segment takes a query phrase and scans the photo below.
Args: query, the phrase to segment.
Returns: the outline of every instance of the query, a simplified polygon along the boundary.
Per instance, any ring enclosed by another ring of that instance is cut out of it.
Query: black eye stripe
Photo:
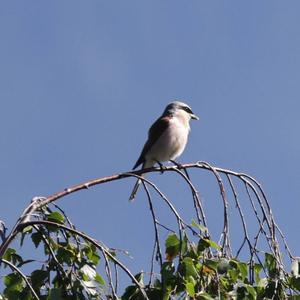
[[[188,107],[184,107],[186,106],[182,107],[180,107],[188,113],[191,114],[193,114],[192,110]]]

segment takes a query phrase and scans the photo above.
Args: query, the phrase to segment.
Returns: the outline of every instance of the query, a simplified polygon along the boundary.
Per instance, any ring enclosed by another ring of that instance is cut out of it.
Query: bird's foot
[[[163,173],[164,172],[166,168],[161,162],[157,161],[156,161],[160,168],[160,171],[162,175]]]
[[[178,169],[181,169],[182,168],[182,164],[179,163],[174,160],[170,160],[170,162],[174,164],[174,165],[178,167]]]

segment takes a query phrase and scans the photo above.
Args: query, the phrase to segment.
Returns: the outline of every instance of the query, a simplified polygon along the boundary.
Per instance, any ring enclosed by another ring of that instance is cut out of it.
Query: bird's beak
[[[191,114],[191,119],[198,120],[199,120],[199,117],[194,114]]]

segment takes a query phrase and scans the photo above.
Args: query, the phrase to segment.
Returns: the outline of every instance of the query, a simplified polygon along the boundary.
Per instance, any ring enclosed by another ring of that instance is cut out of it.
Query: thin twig
[[[195,187],[190,179],[186,169],[182,169],[184,170],[186,174],[185,174],[179,169],[173,169],[173,171],[174,171],[182,176],[189,186],[192,192],[192,194],[194,202],[194,206],[196,213],[197,219],[199,224],[203,223],[203,224],[207,229],[208,227],[206,217],[204,211],[203,206],[200,199],[199,194]],[[209,236],[209,234],[207,230],[206,232],[206,236]],[[201,213],[201,218],[200,216]]]
[[[100,248],[100,252],[101,251],[105,261],[105,268],[108,280],[109,280],[109,285],[110,285],[113,296],[114,299],[118,299],[118,297],[116,293],[115,288],[113,283],[112,274],[109,262],[106,254],[103,250],[103,248]]]
[[[231,254],[230,248],[231,249],[229,237],[229,228],[228,207],[228,202],[226,194],[224,185],[221,177],[218,172],[216,168],[207,163],[205,163],[208,169],[213,173],[216,178],[217,182],[219,186],[221,196],[223,203],[224,210],[223,217],[224,217],[223,224],[223,230],[222,234],[223,238],[222,249],[223,255],[229,256],[230,258]],[[230,252],[228,254],[227,250],[228,251]]]
[[[146,185],[143,180],[143,185],[146,192],[150,210],[153,222],[154,229],[155,233],[155,244],[157,247],[157,254],[159,259],[160,267],[162,268],[163,261],[162,256],[161,250],[159,233],[156,214],[154,208],[152,201],[152,199],[149,191]]]

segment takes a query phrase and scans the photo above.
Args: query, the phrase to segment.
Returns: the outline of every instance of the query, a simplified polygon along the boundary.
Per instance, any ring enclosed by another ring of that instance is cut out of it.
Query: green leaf
[[[45,282],[48,278],[49,275],[47,271],[43,270],[36,270],[31,273],[31,278],[32,286],[37,289],[40,289],[43,285],[44,287]]]
[[[23,280],[21,276],[19,274],[15,273],[10,273],[4,277],[4,283],[8,290],[13,291],[11,290],[17,291],[21,291],[23,288]]]
[[[239,276],[239,270],[237,269],[231,269],[228,271],[228,275],[232,282],[235,283],[237,280]]]
[[[184,277],[188,278],[188,277],[192,276],[190,277],[198,278],[198,273],[195,267],[193,259],[189,257],[185,257],[182,262],[182,263],[184,267]]]
[[[260,273],[262,269],[262,266],[259,264],[254,264],[254,268],[255,282],[258,283],[260,282]]]
[[[74,260],[75,262],[76,256],[76,252],[69,246],[71,245],[66,245],[68,246],[60,246],[57,251],[57,258],[59,262],[69,264],[67,265],[71,265]]]
[[[165,242],[166,254],[166,258],[168,261],[172,261],[178,254],[180,249],[180,241],[177,236],[176,234],[170,234],[167,238]]]
[[[213,300],[216,298],[211,296],[207,293],[203,292],[203,293],[197,295],[197,300]]]
[[[4,254],[3,257],[4,259],[10,261],[12,260],[12,256],[16,253],[16,250],[12,248],[8,248]]]
[[[277,274],[277,266],[276,261],[273,255],[268,253],[265,253],[265,265],[268,271],[270,277],[274,278]]]
[[[23,261],[22,257],[16,253],[16,250],[12,248],[8,248],[3,256],[3,258],[13,263],[14,265],[21,264]]]
[[[207,239],[205,239],[209,244],[210,247],[216,249],[216,250],[220,250],[221,249],[219,245],[215,242],[211,240]]]
[[[220,283],[220,287],[222,287],[222,290],[231,291],[232,289],[232,283],[229,276],[228,277],[228,273],[227,276],[221,276],[219,277]]]
[[[22,232],[23,234],[27,233],[31,233],[32,231],[32,226],[27,226],[23,228]]]
[[[87,256],[90,261],[95,265],[97,265],[99,263],[100,257],[100,256],[97,251],[93,251],[89,252]]]
[[[16,290],[8,289],[10,288],[5,288],[4,291],[4,296],[7,296],[3,299],[8,300],[18,300],[22,299],[20,297],[20,292]]]
[[[202,225],[197,223],[193,218],[191,224],[191,225],[196,228],[199,229],[200,232],[206,232],[209,230],[204,226]]]
[[[180,243],[180,241],[175,233],[171,234],[167,237],[165,244],[166,248],[173,247],[177,247]]]
[[[238,269],[238,261],[233,259],[232,258],[229,262],[230,266],[235,269]]]
[[[167,288],[165,290],[164,289],[163,300],[170,300],[170,296],[172,291],[171,288]]]
[[[57,212],[53,212],[47,216],[47,220],[50,221],[57,223],[63,224],[65,220],[64,216],[61,213]]]
[[[181,254],[184,255],[185,255],[188,249],[188,239],[186,235],[185,234],[182,240],[181,247]]]
[[[85,281],[90,281],[89,275],[88,277],[86,274],[82,274],[82,280]]]
[[[34,232],[31,236],[32,241],[37,249],[37,247],[38,247],[42,239],[42,234],[39,232]]]
[[[19,274],[15,273],[11,273],[7,275],[6,275],[3,280],[6,287],[4,290],[4,296],[6,296],[5,299],[14,300],[19,300],[20,298],[20,293],[23,289],[24,287],[23,283],[24,283],[22,278]]]
[[[203,252],[206,249],[210,247],[210,243],[208,241],[210,240],[206,239],[202,238],[204,239],[201,239],[199,240],[197,250],[199,254]]]
[[[216,249],[216,250],[220,250],[220,246],[218,244],[211,240],[207,238],[203,238],[199,240],[198,245],[198,252],[202,252],[206,249],[210,247]]]
[[[204,263],[204,265],[208,267],[213,270],[217,271],[218,263],[218,261],[216,260],[206,259]]]
[[[257,299],[257,295],[256,291],[254,287],[250,285],[246,285],[246,288],[248,292],[249,296],[251,296],[250,300],[251,299],[253,299],[253,300]]]
[[[106,284],[105,280],[103,278],[100,274],[97,273],[94,279],[96,281],[101,285],[105,286]]]
[[[242,262],[238,262],[237,265],[238,268],[240,272],[240,274],[242,278],[243,281],[247,276],[248,274],[248,269],[247,264]]]
[[[137,281],[141,284],[143,285],[143,282],[144,274],[145,273],[141,272],[135,275],[134,276]]]
[[[122,296],[122,300],[129,300],[138,299],[134,297],[139,293],[139,289],[135,286],[128,286],[125,290],[124,294]]]
[[[193,283],[191,282],[186,282],[185,284],[186,290],[189,296],[194,297],[195,293],[195,287]]]
[[[23,228],[21,235],[20,245],[23,246],[24,239],[26,235],[32,232],[32,226],[25,226],[27,227]]]
[[[232,269],[230,273],[230,275],[233,279],[237,280],[236,275],[238,275],[238,279],[239,278],[243,281],[248,278],[248,265],[245,263],[238,261],[234,259],[233,259],[229,261],[229,265],[230,265]]]
[[[172,262],[164,262],[161,269],[161,273],[162,281],[165,283],[174,283],[172,282],[176,279],[175,278],[174,274],[175,268]]]

